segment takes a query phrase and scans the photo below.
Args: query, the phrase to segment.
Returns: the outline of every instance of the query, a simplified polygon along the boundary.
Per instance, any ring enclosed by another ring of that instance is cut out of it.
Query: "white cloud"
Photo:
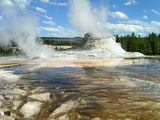
[[[44,9],[39,7],[34,8],[39,12],[47,13],[47,10]]]
[[[10,0],[0,0],[0,7],[10,7],[14,5],[14,3]]]
[[[44,30],[50,32],[59,32],[61,30],[59,28],[55,27],[40,27],[41,30]]]
[[[54,25],[56,24],[52,21],[43,21],[44,24],[53,25]]]
[[[4,17],[0,16],[0,20],[4,19],[2,18]]]
[[[117,5],[113,4],[112,6],[114,9],[119,8]]]
[[[49,20],[53,20],[51,19],[53,18],[46,15],[43,17]]]
[[[128,17],[125,13],[118,11],[116,12],[110,12],[110,14],[113,18],[120,19],[128,19]]]
[[[152,12],[155,14],[160,16],[160,12],[154,9],[151,9],[151,13]]]
[[[0,7],[15,7],[24,8],[30,4],[32,0],[0,0]]]
[[[142,26],[138,25],[123,24],[116,24],[108,23],[107,25],[111,32],[112,30],[112,33],[117,34],[126,33],[139,32],[143,32],[143,30],[144,30]]]
[[[152,26],[153,31],[151,32],[160,33],[160,21],[151,21],[150,24],[150,26]]]
[[[137,1],[135,0],[129,0],[125,2],[124,5],[127,6],[133,5],[137,5]]]
[[[73,37],[78,36],[82,36],[84,35],[80,32],[76,30],[62,27],[63,26],[57,26],[53,27],[41,27],[40,26],[39,31],[44,32],[42,31],[47,31],[47,35],[49,36],[62,37]]]
[[[67,6],[67,3],[62,3],[54,2],[50,2],[51,5],[60,6]]]
[[[160,22],[158,21],[152,21],[149,23],[137,20],[130,20],[126,21],[120,21],[122,22],[118,24],[108,23],[104,26],[111,31],[112,31],[113,34],[129,34],[133,32],[135,32],[137,34],[145,35],[152,32],[159,33],[160,33]]]
[[[151,24],[156,27],[160,27],[160,22],[155,21],[151,21]]]
[[[160,21],[142,22],[144,21],[136,20],[137,19],[133,20],[121,21],[121,23],[115,24],[111,23],[107,23],[102,26],[107,30],[111,31],[113,35],[114,34],[118,34],[121,35],[132,34],[130,33],[135,32],[138,36],[139,34],[142,35],[147,35],[147,34],[152,32],[159,33],[160,33]],[[54,27],[41,27],[41,30],[43,30],[47,31],[49,35],[59,37],[68,37],[83,36],[83,33],[73,29],[65,28],[61,26],[56,26]]]
[[[41,2],[51,4],[49,5],[62,6],[67,6],[67,3],[61,2],[53,2],[49,0],[40,0]]]
[[[120,21],[123,23],[131,25],[143,25],[147,23],[144,22],[139,20],[133,19],[125,21]]]
[[[76,30],[71,29],[62,27],[63,26],[58,26],[61,28],[60,31],[56,33],[53,33],[51,34],[57,37],[71,37],[82,36],[84,35],[80,32]]]
[[[44,3],[49,3],[51,1],[47,0],[39,0]]]
[[[144,15],[143,17],[144,19],[148,19],[148,16]]]
[[[14,0],[16,5],[21,6],[19,7],[24,8],[30,4],[32,0]]]

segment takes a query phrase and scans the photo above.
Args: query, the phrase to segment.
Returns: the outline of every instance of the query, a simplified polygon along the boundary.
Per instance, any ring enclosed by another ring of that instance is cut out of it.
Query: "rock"
[[[2,108],[4,109],[0,109],[0,120],[14,120],[14,119],[11,115],[11,110],[10,110],[7,108]]]
[[[20,76],[14,74],[13,71],[8,71],[1,69],[0,72],[1,79],[9,82],[15,82],[19,80],[20,80]]]
[[[69,116],[66,114],[63,115],[57,118],[59,119],[56,120],[69,120]]]
[[[8,108],[4,108],[0,109],[0,115],[5,115],[10,116],[11,112],[12,111]]]
[[[31,93],[40,93],[44,92],[44,91],[42,87],[38,87],[35,89],[31,90]]]
[[[12,113],[11,116],[13,118],[16,120],[20,120],[21,119],[20,116],[16,115],[18,114]]]
[[[5,100],[9,100],[19,97],[19,95],[15,95],[13,92],[13,94],[11,93],[9,94],[8,94],[4,96]]]
[[[0,120],[15,120],[15,119],[9,116],[3,115],[1,116],[0,114]]]
[[[11,116],[13,118],[16,120],[20,120],[20,116],[16,115],[18,114],[12,113]]]
[[[0,108],[2,106],[3,102],[0,101]]]
[[[19,95],[24,96],[28,93],[26,91],[18,88],[15,88],[13,91],[13,93]]]
[[[97,117],[95,118],[91,119],[93,120],[101,120],[101,118]]]
[[[4,115],[4,111],[2,110],[0,110],[0,116]]]
[[[97,37],[93,34],[91,33],[86,33],[84,36],[84,38],[82,42],[82,47],[86,48],[90,48],[95,47],[95,41],[99,38],[95,38]]]
[[[0,101],[3,101],[4,100],[4,96],[2,95],[0,95]]]
[[[77,107],[79,104],[77,101],[71,100],[69,101],[68,101],[64,103],[59,107],[55,110],[53,112],[49,117],[49,120],[54,118],[62,114],[64,114],[73,109],[77,108]]]
[[[20,110],[20,111],[24,116],[25,118],[29,118],[37,114],[37,112],[38,114],[41,108],[42,103],[40,102],[26,102],[28,103],[24,104]]]
[[[97,39],[95,35],[92,33],[87,33],[84,35],[84,39],[87,40],[92,40]]]
[[[22,103],[22,101],[13,101],[13,106],[14,104],[13,109],[13,110],[17,110],[17,109]]]
[[[4,114],[8,116],[12,115],[11,114],[11,111],[5,111]]]
[[[30,98],[40,101],[49,101],[50,99],[50,95],[52,94],[48,93],[42,93],[40,94],[34,94],[29,96],[29,98]]]

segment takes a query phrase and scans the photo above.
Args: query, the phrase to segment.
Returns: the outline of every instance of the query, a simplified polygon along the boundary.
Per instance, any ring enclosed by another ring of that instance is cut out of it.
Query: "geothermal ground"
[[[126,59],[116,59],[94,60],[19,60],[14,60],[6,62],[1,62],[0,79],[0,119],[5,120],[50,120],[156,120],[160,119],[160,112],[159,95],[160,91],[159,80],[159,58],[155,58]]]
[[[159,100],[159,75],[157,72],[160,70],[153,64],[159,65],[159,58],[152,57],[151,60],[142,54],[140,53],[133,53],[124,51],[120,45],[115,42],[115,37],[111,36],[100,38],[95,37],[92,33],[86,33],[80,46],[71,49],[55,51],[53,56],[51,51],[51,56],[48,58],[44,52],[39,51],[39,54],[33,54],[34,57],[28,56],[30,58],[16,57],[1,57],[0,68],[1,66],[0,73],[0,119],[5,120],[7,119],[12,120],[76,120],[141,120],[159,119],[160,115],[159,111],[160,107]],[[139,57],[135,59],[123,59],[130,57]],[[145,69],[151,67],[149,70]]]

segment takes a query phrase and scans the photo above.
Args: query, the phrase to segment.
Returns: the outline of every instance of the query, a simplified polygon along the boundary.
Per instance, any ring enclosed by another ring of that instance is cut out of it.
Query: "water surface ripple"
[[[137,63],[130,65],[121,66],[113,67],[72,67],[50,68],[41,68],[34,70],[28,70],[29,66],[30,67],[34,65],[28,65],[12,66],[4,68],[7,70],[14,70],[16,75],[17,74],[23,75],[22,80],[24,85],[28,83],[32,85],[44,87],[46,90],[54,92],[63,92],[67,94],[71,93],[74,95],[71,97],[81,97],[87,101],[87,105],[80,107],[77,111],[82,115],[89,116],[93,118],[95,117],[99,117],[105,120],[159,120],[160,118],[160,60],[150,60],[149,62],[143,63]]]

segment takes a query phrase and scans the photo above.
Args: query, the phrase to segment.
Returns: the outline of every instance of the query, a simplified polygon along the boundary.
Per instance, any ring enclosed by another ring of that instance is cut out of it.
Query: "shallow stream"
[[[22,88],[26,85],[29,85],[33,87],[41,87],[47,91],[52,93],[68,95],[68,99],[83,99],[85,102],[75,110],[80,116],[85,116],[83,119],[99,118],[103,120],[160,120],[160,59],[158,58],[145,59],[145,61],[143,57],[143,62],[136,62],[132,64],[128,65],[120,65],[112,67],[99,66],[87,67],[86,66],[80,67],[44,67],[32,70],[28,69],[37,65],[34,64],[28,64],[3,67],[1,69],[12,71],[14,71],[14,73],[22,76],[20,81],[16,84]]]

